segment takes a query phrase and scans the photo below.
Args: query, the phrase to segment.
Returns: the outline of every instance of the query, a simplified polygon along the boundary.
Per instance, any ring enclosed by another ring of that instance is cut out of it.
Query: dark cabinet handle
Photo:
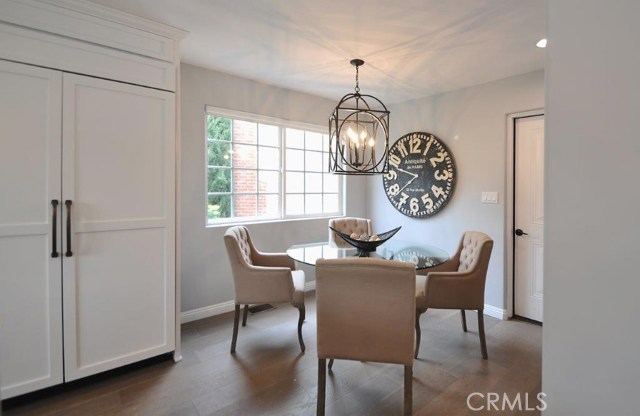
[[[71,210],[72,200],[65,200],[66,212],[66,235],[67,233],[66,246],[67,244],[65,255],[67,257],[71,257],[73,254],[71,250]]]
[[[520,229],[516,229],[515,232],[515,234],[518,236],[527,235],[529,234]]]
[[[59,255],[57,248],[57,209],[59,201],[55,199],[50,201],[53,208],[52,221],[52,248],[51,257],[56,259]]]

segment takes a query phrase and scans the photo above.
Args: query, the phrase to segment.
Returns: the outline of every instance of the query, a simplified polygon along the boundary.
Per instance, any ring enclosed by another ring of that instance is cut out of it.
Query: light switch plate
[[[484,203],[493,204],[497,204],[498,202],[498,192],[482,192],[481,198],[481,202]]]

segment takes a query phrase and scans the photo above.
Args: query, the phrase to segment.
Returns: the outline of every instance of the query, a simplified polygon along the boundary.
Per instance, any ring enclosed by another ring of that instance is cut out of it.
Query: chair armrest
[[[425,296],[426,306],[430,308],[459,309],[482,309],[484,306],[484,282],[479,279],[474,279],[474,272],[432,272],[427,275],[425,291]]]
[[[243,265],[238,276],[234,280],[236,297],[235,302],[239,304],[270,303],[291,302],[294,291],[294,287],[290,268],[286,267],[270,267],[250,265]]]
[[[263,253],[256,250],[252,252],[252,260],[255,266],[274,267],[285,267],[291,270],[296,270],[295,261],[289,257],[286,253]]]
[[[450,259],[441,264],[425,269],[416,270],[416,274],[423,275],[427,275],[432,274],[435,272],[456,272],[458,268],[459,264],[458,260],[455,258],[450,258]]]

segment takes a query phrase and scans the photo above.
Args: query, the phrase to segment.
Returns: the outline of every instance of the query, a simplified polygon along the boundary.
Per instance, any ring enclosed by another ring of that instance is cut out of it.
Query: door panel
[[[71,200],[71,248],[74,256],[64,258],[64,284],[65,360],[65,380],[71,380],[174,350],[175,298],[174,145],[174,95],[167,92],[65,73],[63,98],[64,108],[63,200]],[[66,245],[68,237],[66,232],[62,240]]]
[[[0,60],[0,180],[0,353],[1,395],[3,399],[60,383],[63,379],[62,346],[62,332],[61,263],[59,258],[52,258],[52,200],[61,200],[60,160],[61,150],[61,102],[62,72],[54,71]],[[60,232],[55,245],[60,251]],[[56,227],[60,229],[59,215]]]
[[[544,205],[544,120],[543,116],[516,119],[515,158],[515,228],[523,230],[526,234],[519,236],[514,236],[515,242],[514,259],[515,265],[514,288],[514,313],[518,315],[542,322],[543,318],[543,265],[544,249],[543,245]]]

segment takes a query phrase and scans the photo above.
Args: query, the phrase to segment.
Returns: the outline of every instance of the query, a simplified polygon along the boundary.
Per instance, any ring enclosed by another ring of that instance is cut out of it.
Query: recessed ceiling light
[[[536,46],[539,48],[546,48],[547,44],[547,40],[548,39],[544,38],[540,40],[536,43]]]

